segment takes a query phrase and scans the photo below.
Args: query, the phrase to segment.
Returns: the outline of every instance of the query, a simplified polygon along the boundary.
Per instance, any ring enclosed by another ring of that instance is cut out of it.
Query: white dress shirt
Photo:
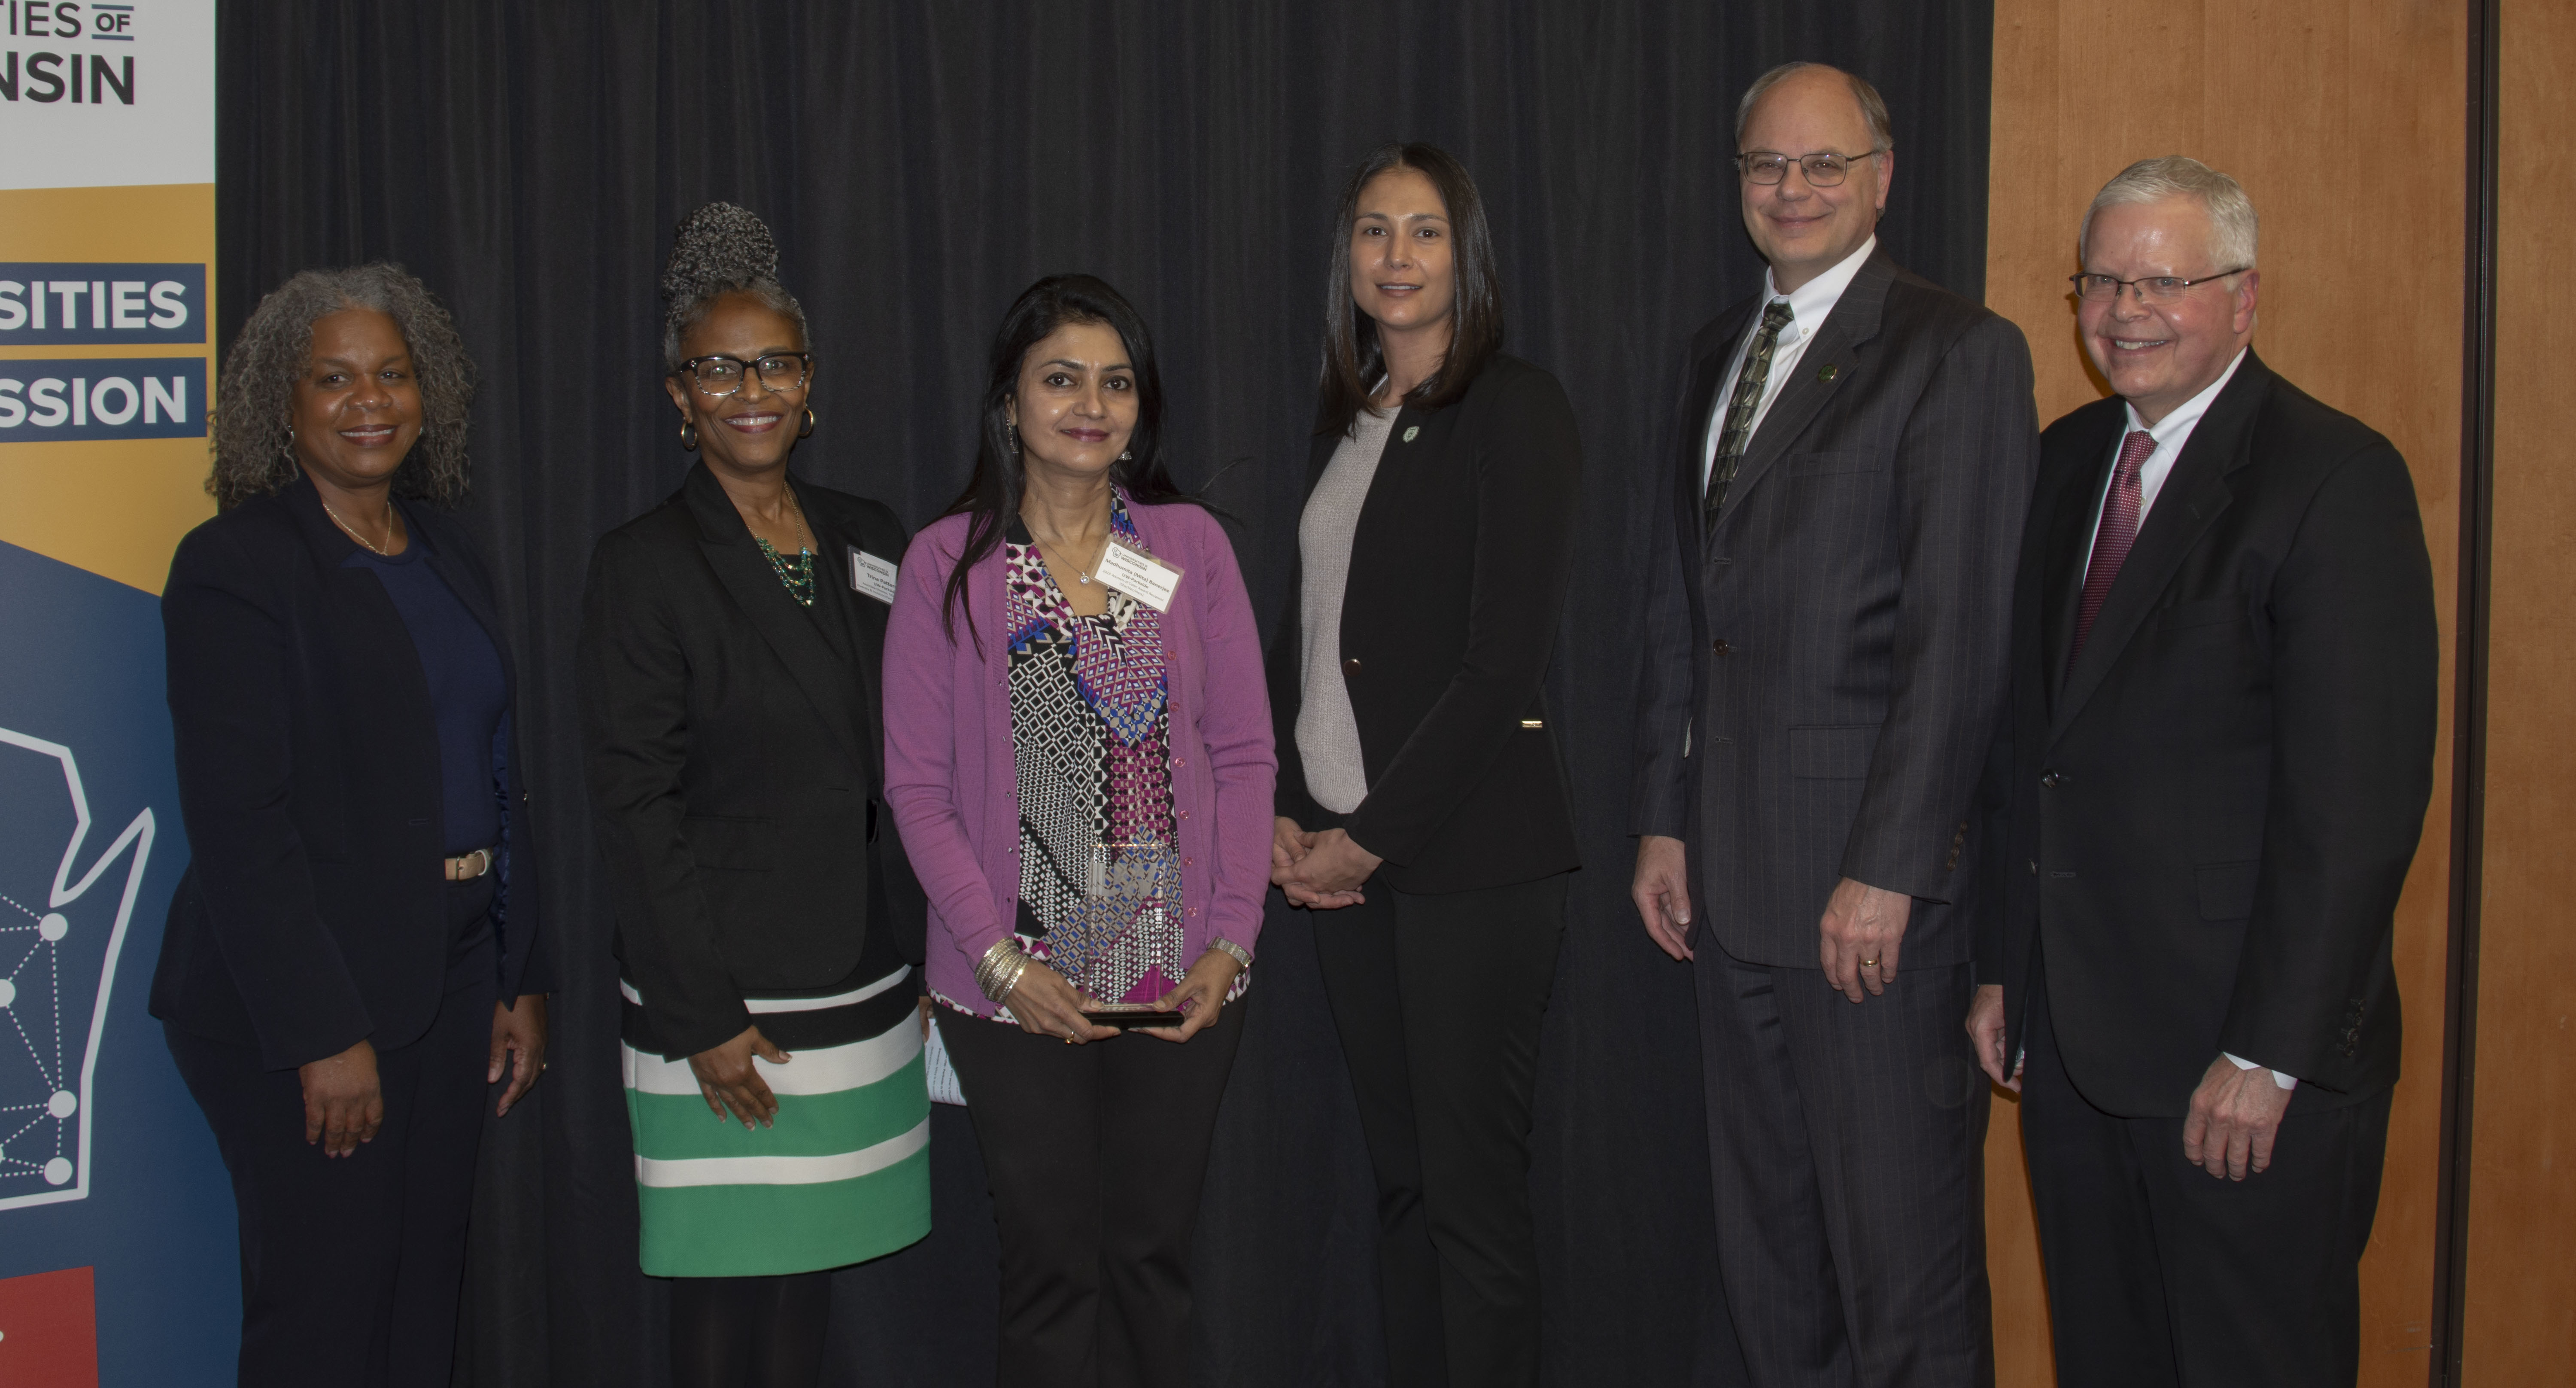
[[[2139,524],[2142,530],[2146,518],[2180,454],[2200,419],[2241,366],[2247,349],[2242,349],[2212,384],[2177,407],[2152,427],[2142,423],[2133,405],[2125,406],[2127,427],[2111,449],[2114,465],[2127,433],[2145,429],[2157,443],[2154,451],[2141,466]],[[2098,536],[2099,523],[2111,476],[2106,472],[2102,489],[2097,492],[2094,527],[2088,535],[2086,551],[2088,557]]]
[[[2114,467],[2121,446],[2129,432],[2144,430],[2155,440],[2155,449],[2140,468],[2140,530],[2180,454],[2200,419],[2242,365],[2246,349],[2242,349],[2213,383],[2170,412],[2151,427],[2143,423],[2132,405],[2126,407],[2127,428],[2113,446]],[[2097,493],[2094,524],[2087,538],[2088,557],[2098,536],[2101,515],[2111,481],[2107,473],[2101,491]],[[2300,1081],[2274,1068],[2271,1075],[2280,1089],[2294,1089]],[[2223,1056],[2243,1071],[2262,1067],[2259,1063],[2222,1051]]]
[[[1817,336],[1830,313],[1875,248],[1874,235],[1848,257],[1796,290],[1782,296],[1768,269],[1764,276],[1765,305],[1786,299],[1792,319],[1782,328],[1749,432],[1757,433],[1768,411],[1792,375],[1808,344]],[[1704,496],[1710,471],[1723,437],[1727,411],[1752,340],[1759,331],[1761,315],[1756,312],[1751,325],[1735,347],[1728,368],[1715,395],[1704,436],[1702,490]]]

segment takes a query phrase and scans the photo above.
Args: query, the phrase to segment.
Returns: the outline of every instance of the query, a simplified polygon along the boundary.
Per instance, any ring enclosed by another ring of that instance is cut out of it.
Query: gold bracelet
[[[1006,937],[989,948],[978,962],[975,972],[977,987],[989,1000],[998,1003],[1014,988],[1024,973],[1030,960],[1015,938]]]

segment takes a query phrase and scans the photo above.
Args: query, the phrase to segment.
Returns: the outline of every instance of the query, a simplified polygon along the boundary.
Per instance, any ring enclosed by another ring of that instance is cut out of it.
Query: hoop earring
[[[685,450],[693,452],[697,451],[699,446],[698,430],[693,420],[683,422],[679,432],[680,439]]]
[[[804,417],[803,426],[797,435],[799,439],[810,437],[816,428],[816,417],[813,409],[809,406],[804,409]]]

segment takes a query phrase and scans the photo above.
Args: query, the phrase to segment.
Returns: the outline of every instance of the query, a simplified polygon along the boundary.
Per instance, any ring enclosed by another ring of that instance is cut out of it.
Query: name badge
[[[853,590],[890,605],[895,596],[898,571],[897,564],[850,545],[847,550],[850,567],[850,585]]]
[[[1147,554],[1113,538],[1108,542],[1095,575],[1105,583],[1161,612],[1167,610],[1184,571],[1164,560]]]

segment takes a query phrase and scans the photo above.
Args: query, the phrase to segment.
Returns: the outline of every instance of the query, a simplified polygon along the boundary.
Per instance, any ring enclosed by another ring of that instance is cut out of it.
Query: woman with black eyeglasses
[[[623,1071],[636,1152],[643,1271],[671,1279],[673,1383],[814,1385],[831,1302],[828,1270],[903,1248],[929,1231],[928,1113],[918,981],[923,907],[882,799],[880,675],[888,599],[908,535],[884,505],[813,485],[787,466],[796,442],[813,431],[812,362],[802,309],[778,282],[775,244],[756,216],[719,202],[686,218],[664,275],[666,388],[696,462],[668,500],[601,539],[592,560],[578,657],[589,788],[612,895],[623,992]]]

